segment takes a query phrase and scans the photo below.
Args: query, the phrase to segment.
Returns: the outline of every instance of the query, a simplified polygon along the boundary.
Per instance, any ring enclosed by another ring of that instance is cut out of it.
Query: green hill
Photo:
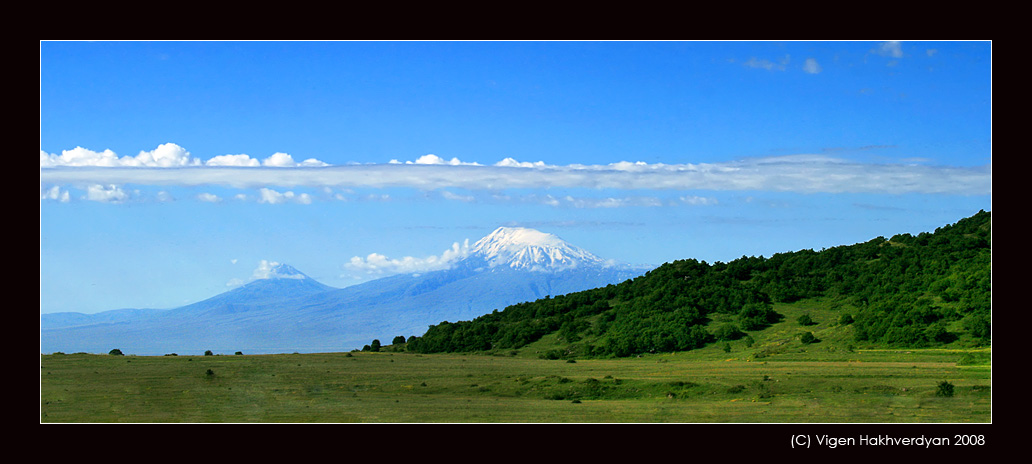
[[[690,259],[669,262],[635,279],[600,288],[513,305],[469,321],[441,323],[430,327],[423,336],[410,338],[405,349],[421,353],[518,351],[533,344],[544,358],[623,357],[652,353],[698,350],[708,346],[729,347],[731,342],[753,348],[753,355],[760,358],[788,340],[801,344],[823,343],[852,348],[909,348],[989,345],[991,341],[991,212],[981,211],[972,216],[917,236],[905,234],[816,251],[807,250],[712,263]],[[760,338],[766,343],[753,345]]]

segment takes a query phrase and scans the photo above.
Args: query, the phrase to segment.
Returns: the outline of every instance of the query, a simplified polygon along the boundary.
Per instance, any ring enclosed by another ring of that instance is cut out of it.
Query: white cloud
[[[297,163],[293,159],[291,155],[285,153],[277,152],[262,161],[262,166],[277,167],[296,167]]]
[[[261,165],[260,161],[252,158],[248,155],[244,154],[239,154],[237,155],[222,155],[214,157],[204,163],[208,166],[229,166],[252,167],[256,167]]]
[[[508,157],[496,163],[495,162],[495,166],[512,167],[534,168],[535,167],[544,167],[547,165],[542,161],[532,162],[520,162],[510,157]]]
[[[902,58],[903,54],[901,44],[899,41],[887,41],[881,43],[875,51],[877,54],[894,58]]]
[[[463,162],[454,156],[450,161],[433,154],[428,154],[420,157],[413,161],[406,161],[403,163],[395,159],[391,159],[387,164],[400,164],[435,165],[449,165],[456,166],[463,165],[478,166],[481,164],[474,162]]]
[[[678,198],[681,202],[692,205],[711,205],[716,204],[719,202],[714,198],[694,196],[682,196]]]
[[[445,190],[441,192],[441,196],[446,199],[451,200],[467,202],[471,202],[476,201],[474,197],[470,195],[462,195],[458,194]]]
[[[49,154],[40,150],[40,167],[75,166],[135,167],[171,167],[194,166],[200,164],[199,160],[193,159],[188,151],[173,143],[167,143],[158,146],[154,151],[142,151],[135,157],[118,157],[111,149],[98,152],[79,147],[71,150],[65,150],[59,155]]]
[[[310,158],[305,160],[298,164],[298,166],[303,167],[320,167],[329,166],[329,164],[313,158]]]
[[[64,203],[70,202],[70,195],[68,191],[62,189],[58,186],[53,186],[48,189],[44,190],[41,188],[40,200],[55,200]]]
[[[211,202],[213,203],[223,201],[220,197],[214,194],[208,193],[202,193],[197,195],[197,199],[203,202]]]
[[[295,162],[290,154],[277,152],[260,162],[246,154],[216,156],[204,162],[191,156],[188,151],[174,143],[165,143],[150,151],[142,151],[135,157],[126,156],[120,157],[110,149],[99,152],[80,147],[70,150],[64,150],[60,155],[50,154],[40,149],[40,168],[49,168],[65,166],[78,167],[166,167],[213,166],[256,167],[262,165],[272,167],[313,167],[328,166],[324,162],[311,158],[299,163]]]
[[[469,255],[469,244],[468,239],[461,244],[455,242],[450,249],[446,250],[439,256],[430,256],[423,258],[417,258],[409,256],[397,259],[393,259],[378,253],[372,253],[364,258],[357,256],[351,258],[349,262],[342,267],[350,273],[341,277],[350,277],[356,279],[360,279],[377,276],[407,273],[419,273],[438,270],[448,269],[458,260]]]
[[[311,204],[312,200],[311,196],[306,193],[296,194],[292,191],[283,192],[283,193],[267,188],[262,188],[258,191],[260,196],[258,200],[259,203],[274,204],[294,203],[307,204]]]
[[[116,185],[91,185],[87,187],[86,199],[91,201],[106,202],[111,202],[115,203],[122,202],[128,199],[129,195]]]
[[[786,55],[777,63],[775,63],[765,59],[759,59],[752,57],[743,64],[748,67],[764,69],[771,71],[775,70],[782,71],[786,70],[790,60],[790,55]]]
[[[816,74],[821,72],[822,68],[814,58],[807,58],[804,63],[803,68],[804,72],[812,74]]]
[[[477,163],[465,163],[454,157],[450,160],[446,160],[433,154],[427,154],[417,159],[413,164],[434,165],[450,165],[454,166],[461,165],[480,165]]]

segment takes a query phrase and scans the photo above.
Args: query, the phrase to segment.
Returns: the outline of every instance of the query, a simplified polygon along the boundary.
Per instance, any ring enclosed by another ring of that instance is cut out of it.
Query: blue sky
[[[306,42],[82,42],[40,42],[40,310],[89,312],[132,307],[170,308],[207,298],[259,276],[270,262],[288,263],[328,285],[342,287],[389,274],[434,269],[500,225],[526,226],[553,233],[604,258],[656,265],[684,257],[716,261],[861,242],[878,236],[928,231],[991,207],[991,42],[575,42]]]

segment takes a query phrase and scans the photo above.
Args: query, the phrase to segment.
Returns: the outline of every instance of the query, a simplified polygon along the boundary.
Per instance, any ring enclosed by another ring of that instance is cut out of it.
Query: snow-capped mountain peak
[[[513,269],[546,271],[553,270],[561,270],[587,266],[598,266],[605,267],[609,264],[604,260],[581,248],[571,245],[555,235],[528,228],[516,227],[500,227],[474,244],[470,251],[470,255],[485,260],[491,267],[507,266]]]

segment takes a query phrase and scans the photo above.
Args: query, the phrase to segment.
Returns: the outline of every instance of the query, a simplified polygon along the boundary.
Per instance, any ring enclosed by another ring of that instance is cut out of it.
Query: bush
[[[725,323],[715,329],[713,335],[715,339],[724,341],[733,340],[737,340],[746,334],[739,329],[737,325],[730,323]]]
[[[117,356],[122,356],[123,354],[120,349],[115,348],[117,349],[113,349],[107,354]]]
[[[211,350],[207,350],[204,352],[204,356],[213,356],[213,352]]]
[[[846,325],[850,324],[854,322],[852,315],[848,313],[844,313],[840,318],[839,320],[839,324],[842,325]]]
[[[937,397],[954,397],[954,385],[944,380],[938,384],[936,394]]]
[[[814,343],[819,341],[813,334],[812,332],[807,331],[801,335],[800,339],[803,344],[809,344]]]
[[[806,314],[802,314],[797,320],[798,324],[804,326],[814,325],[815,323],[812,319],[810,315]]]

